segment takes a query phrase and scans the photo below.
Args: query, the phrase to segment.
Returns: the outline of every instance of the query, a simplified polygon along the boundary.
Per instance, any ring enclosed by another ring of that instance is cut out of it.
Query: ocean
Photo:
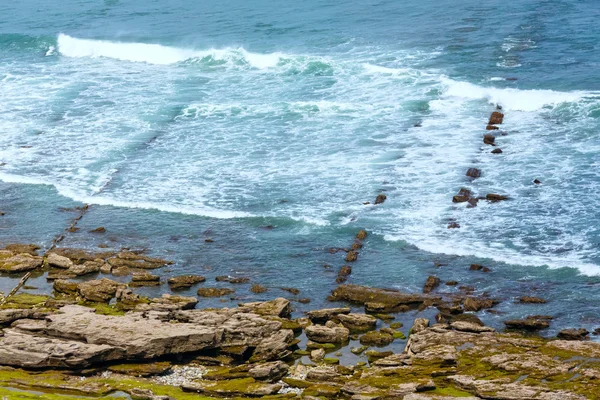
[[[503,320],[534,314],[555,316],[548,335],[569,327],[600,327],[600,155],[600,33],[597,3],[590,0],[436,1],[227,1],[26,0],[0,3],[0,211],[0,243],[31,242],[47,247],[70,225],[83,203],[91,208],[59,246],[147,249],[148,253],[176,261],[161,273],[165,276],[193,273],[207,276],[240,275],[269,287],[269,292],[257,295],[239,287],[236,302],[290,295],[277,288],[292,285],[313,301],[310,305],[296,304],[297,311],[324,305],[346,254],[331,249],[350,247],[359,228],[370,233],[347,282],[419,292],[429,274],[460,285],[439,287],[441,293],[459,293],[464,285],[502,301],[493,311],[478,314],[484,322],[501,329]],[[511,197],[497,204],[481,200],[475,208],[451,200],[463,186],[479,196],[494,192]],[[506,116],[495,137],[499,155],[483,142],[488,117],[499,105]],[[535,295],[550,300],[542,305],[514,304],[521,295]],[[31,281],[41,292],[49,288],[42,275]],[[473,180],[464,175],[469,168],[480,168],[482,176]],[[2,278],[0,292],[10,290],[17,280]],[[492,272],[469,271],[471,263],[486,265]],[[372,204],[381,192],[388,197],[384,204]],[[143,292],[155,295],[169,289],[164,286]],[[106,234],[88,233],[100,225],[106,227]],[[455,221],[461,228],[447,229]]]

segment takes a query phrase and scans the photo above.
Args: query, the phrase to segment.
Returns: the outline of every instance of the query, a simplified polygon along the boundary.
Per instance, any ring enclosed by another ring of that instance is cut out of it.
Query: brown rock
[[[351,313],[349,314],[338,314],[337,317],[342,324],[351,331],[355,332],[358,331],[362,331],[372,329],[376,327],[377,318],[366,314],[359,314]]]
[[[256,302],[246,303],[240,304],[240,310],[257,314],[259,315],[272,316],[283,318],[289,318],[292,311],[291,306],[289,300],[282,298],[278,298],[269,301],[261,302]]]
[[[342,283],[346,282],[347,278],[351,273],[352,269],[349,265],[345,265],[341,267],[341,268],[336,279],[336,283]]]
[[[488,124],[492,125],[496,125],[504,123],[503,122],[504,114],[500,112],[496,111],[493,111],[491,115]]]
[[[490,152],[493,154],[501,154],[503,153],[502,149],[498,148],[495,149]]]
[[[319,324],[323,324],[330,320],[337,320],[340,314],[349,314],[352,310],[348,307],[341,308],[332,308],[313,310],[306,313],[307,317],[314,323]]]
[[[525,303],[542,304],[547,302],[546,300],[538,297],[526,296],[524,296],[519,298],[519,302],[521,303]]]
[[[492,125],[487,125],[486,128],[486,130],[498,130],[499,128],[499,127]]]
[[[74,295],[78,293],[78,288],[77,283],[59,279],[53,281],[53,290],[58,293],[68,294],[69,295]]]
[[[530,317],[526,317],[528,318],[517,320],[518,319],[512,320],[504,321],[504,323],[508,329],[525,330],[530,331],[534,331],[548,328],[550,325],[548,319],[542,318]]]
[[[254,284],[250,287],[250,291],[257,294],[263,293],[269,290],[265,287],[259,284]]]
[[[484,144],[493,145],[494,145],[495,141],[495,136],[491,134],[486,134],[485,136],[484,134],[483,140]]]
[[[105,233],[106,231],[106,229],[105,228],[101,226],[101,227],[96,228],[90,231],[90,233]]]
[[[0,272],[5,272],[14,273],[25,272],[33,270],[39,268],[43,265],[43,257],[33,256],[28,253],[21,253],[4,259],[0,259]]]
[[[455,195],[454,197],[453,195],[452,202],[454,203],[458,203],[467,202],[469,199],[469,197],[462,195]]]
[[[372,346],[384,346],[388,345],[393,342],[394,339],[392,335],[388,333],[375,331],[371,331],[361,336],[359,340],[362,345]]]
[[[507,196],[495,194],[487,194],[486,196],[486,200],[494,202],[506,200],[507,200],[510,198]]]
[[[200,288],[197,292],[198,296],[203,297],[220,297],[225,296],[231,294],[235,292],[235,290],[228,288]]]
[[[458,285],[458,282],[453,280],[449,281],[448,280],[445,284],[448,286],[454,286]]]
[[[61,256],[53,252],[48,254],[46,258],[46,262],[50,267],[55,268],[67,269],[71,268],[74,264],[69,258],[62,256]]]
[[[94,302],[103,302],[108,303],[115,295],[118,288],[126,286],[118,282],[113,281],[109,279],[104,278],[100,280],[92,280],[78,284],[78,290],[82,297],[86,300]]]
[[[77,276],[81,276],[93,273],[98,273],[103,263],[101,262],[90,261],[86,261],[84,264],[74,265],[67,270],[68,273],[71,273]]]
[[[532,182],[535,184],[541,184],[542,182],[540,180],[536,179]]]
[[[429,276],[424,284],[423,293],[429,293],[435,289],[439,286],[441,281],[438,277],[433,276]]]
[[[332,328],[320,325],[311,325],[305,328],[305,333],[308,338],[313,341],[319,343],[344,343],[348,341],[349,335],[349,330],[344,327],[334,327]]]
[[[280,289],[288,292],[294,295],[298,295],[300,292],[300,290],[296,288],[288,287],[284,287],[280,288]]]
[[[253,366],[249,369],[248,374],[253,378],[257,380],[272,382],[276,382],[280,380],[283,376],[287,375],[289,369],[288,365],[281,361],[277,361],[273,362],[269,362],[260,364]]]
[[[358,252],[352,250],[348,252],[345,258],[345,261],[348,262],[353,262],[357,260],[358,256]]]
[[[495,304],[494,300],[490,299],[485,299],[469,297],[464,300],[463,306],[465,311],[479,311],[483,309],[492,308]]]
[[[448,225],[448,229],[455,229],[460,228],[460,224],[456,222],[450,222]]]
[[[558,335],[556,336],[560,339],[567,340],[588,340],[589,331],[585,330],[587,329],[579,328],[581,329],[566,329],[559,331]]]
[[[10,251],[15,254],[19,254],[26,253],[30,255],[35,256],[37,255],[37,250],[41,249],[40,248],[39,246],[32,244],[9,244],[4,247],[4,249]]]
[[[359,285],[341,285],[334,289],[328,299],[332,301],[347,301],[366,305],[377,305],[377,313],[384,313],[394,312],[399,309],[407,309],[411,307],[415,308],[425,302],[432,302],[439,301],[440,297],[435,297],[423,294],[407,294],[394,290],[373,288]]]
[[[182,276],[176,276],[168,279],[168,283],[171,289],[177,290],[175,289],[189,288],[194,285],[200,283],[207,281],[204,276],[192,275],[184,275]]]
[[[356,236],[356,239],[360,240],[364,240],[366,239],[368,234],[367,233],[365,230],[360,230]]]
[[[375,204],[375,205],[382,204],[384,203],[387,198],[388,197],[384,194],[380,194],[376,197]]]
[[[481,176],[481,170],[480,170],[476,168],[469,168],[466,174],[466,176],[468,176],[472,178],[477,178]]]

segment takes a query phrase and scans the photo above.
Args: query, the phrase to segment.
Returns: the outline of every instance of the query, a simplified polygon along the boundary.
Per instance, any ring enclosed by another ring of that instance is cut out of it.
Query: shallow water
[[[559,1],[474,2],[354,2],[310,1],[292,5],[282,2],[227,2],[69,1],[36,3],[31,0],[0,5],[0,12],[11,17],[0,23],[0,205],[0,242],[25,241],[47,245],[68,226],[75,213],[58,209],[91,203],[91,209],[61,245],[146,248],[177,263],[163,274],[245,275],[272,288],[261,297],[287,294],[276,287],[297,285],[314,302],[297,310],[324,304],[344,255],[328,253],[329,247],[348,247],[359,228],[371,233],[350,278],[350,282],[420,291],[427,275],[437,274],[443,281],[453,279],[504,300],[496,309],[503,314],[482,314],[485,321],[499,327],[504,318],[534,314],[556,315],[551,334],[561,327],[599,327],[600,243],[598,192],[600,93],[596,73],[600,60],[594,3]],[[462,186],[484,195],[493,192],[511,195],[510,201],[467,208],[450,200]],[[504,153],[495,156],[482,142],[486,121],[498,103],[507,115],[497,140]],[[512,305],[515,297],[530,293],[553,300],[544,306]],[[467,271],[473,261],[491,267],[491,274]],[[471,182],[464,174],[469,167],[481,168],[483,176]],[[363,205],[381,192],[389,197],[382,206]],[[237,291],[240,300],[257,298],[241,286]],[[88,234],[96,226],[106,226],[106,235]],[[461,229],[446,229],[449,220],[460,222]],[[1,279],[0,292],[15,283]],[[34,285],[45,287],[42,277]]]

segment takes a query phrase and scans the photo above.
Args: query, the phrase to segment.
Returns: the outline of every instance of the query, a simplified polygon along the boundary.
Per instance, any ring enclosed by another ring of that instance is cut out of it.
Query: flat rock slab
[[[62,307],[59,313],[47,315],[44,319],[19,319],[12,324],[11,329],[4,329],[4,336],[0,338],[0,364],[28,368],[83,368],[108,361],[122,360],[127,361],[152,359],[163,356],[196,352],[228,346],[242,345],[262,348],[266,354],[271,345],[278,347],[273,352],[274,357],[293,340],[292,330],[281,329],[281,323],[264,319],[258,315],[245,313],[237,309],[227,309],[219,311],[206,311],[198,310],[180,311],[166,317],[160,313],[152,312],[145,313],[135,312],[120,316],[109,316],[96,314],[93,309],[74,305]],[[280,342],[272,343],[272,338],[280,336]]]

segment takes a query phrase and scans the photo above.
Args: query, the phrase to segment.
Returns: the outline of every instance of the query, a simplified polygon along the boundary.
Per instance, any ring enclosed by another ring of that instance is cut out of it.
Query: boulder
[[[364,240],[366,239],[368,234],[367,233],[365,230],[360,230],[356,236],[356,239],[359,240]]]
[[[138,311],[148,311],[146,310],[163,311],[188,310],[194,309],[199,300],[195,297],[177,296],[169,294],[163,294],[161,297],[149,299],[149,302],[143,302],[137,305],[135,309]]]
[[[409,308],[415,308],[424,303],[434,303],[441,300],[441,298],[425,294],[408,294],[395,290],[375,288],[357,285],[341,285],[334,289],[328,299],[332,301],[347,301],[355,303],[363,304],[368,308],[378,313],[384,313],[395,312],[395,310],[405,310]]]
[[[46,258],[46,263],[52,268],[69,269],[75,264],[69,258],[62,256],[59,255],[53,252],[48,254]]]
[[[105,233],[106,231],[106,229],[102,226],[99,227],[89,231],[91,233]]]
[[[130,287],[149,286],[156,286],[160,285],[160,276],[154,275],[147,273],[133,273],[131,281],[129,284]]]
[[[230,398],[235,397],[263,397],[277,394],[282,387],[282,384],[274,384],[258,382],[252,378],[245,378],[233,379],[225,381],[211,381],[197,380],[192,383],[187,383],[182,386],[183,392],[196,392],[211,397],[226,397]]]
[[[359,340],[362,345],[373,346],[385,346],[393,342],[394,338],[391,334],[383,332],[371,331],[361,336]]]
[[[508,329],[534,331],[548,328],[550,326],[549,319],[542,317],[528,317],[524,319],[516,319],[512,320],[504,321],[504,323]]]
[[[14,254],[21,254],[25,253],[34,256],[38,255],[37,254],[37,250],[41,249],[40,248],[39,246],[32,244],[9,244],[4,247],[4,249],[13,253]]]
[[[375,205],[382,204],[384,203],[387,198],[388,197],[384,194],[380,194],[376,197],[375,204]]]
[[[538,304],[542,304],[547,302],[546,300],[538,297],[526,296],[524,296],[519,298],[519,302],[522,303]]]
[[[491,115],[488,124],[492,125],[496,125],[504,123],[503,122],[504,114],[500,112],[496,111],[493,111]]]
[[[324,359],[326,354],[325,349],[321,348],[317,348],[319,349],[315,349],[310,352],[310,359],[315,362],[319,362],[323,360]]]
[[[131,252],[126,251],[118,253],[116,257],[110,258],[107,261],[114,267],[124,267],[138,269],[154,269],[162,267],[166,265],[174,264],[173,262],[165,260],[158,258],[154,258]]]
[[[255,313],[255,314],[267,316],[273,316],[281,318],[289,318],[292,310],[289,300],[282,298],[277,298],[271,301],[261,302],[256,302],[246,303],[240,304],[240,308],[247,312]]]
[[[536,179],[532,182],[537,185],[542,183],[540,180]]]
[[[348,307],[341,308],[333,308],[313,310],[306,313],[307,317],[314,323],[319,324],[324,324],[330,320],[338,320],[339,314],[349,314],[352,310]]]
[[[487,194],[486,196],[486,200],[493,202],[508,200],[509,198],[508,196],[496,194]]]
[[[197,290],[197,292],[198,296],[203,297],[220,297],[225,296],[231,294],[235,292],[235,290],[228,288],[216,288],[212,287],[214,288],[201,288]]]
[[[339,271],[336,279],[336,283],[345,283],[348,277],[351,273],[352,269],[349,265],[345,265],[341,267]]]
[[[78,292],[78,284],[75,282],[68,281],[66,280],[58,279],[53,281],[53,289],[55,292],[70,295],[76,295]]]
[[[428,319],[422,318],[418,318],[414,320],[413,325],[410,330],[410,333],[413,334],[418,333],[423,331],[429,327],[430,322]]]
[[[43,257],[34,256],[28,253],[21,253],[4,259],[0,259],[0,272],[18,273],[30,271],[38,268],[43,265]]]
[[[429,293],[435,289],[440,285],[441,281],[438,277],[433,276],[429,276],[424,284],[423,293]]]
[[[74,265],[67,270],[67,272],[75,275],[76,276],[81,276],[94,273],[98,273],[103,264],[102,262],[91,261],[87,261],[82,264]]]
[[[493,328],[474,323],[465,321],[455,321],[450,324],[452,328],[458,331],[476,333],[490,332],[494,332],[496,330]]]
[[[286,291],[294,295],[296,295],[300,294],[300,290],[296,288],[290,287],[281,287],[280,289],[284,291]]]
[[[456,222],[452,221],[453,222],[449,222],[447,228],[450,229],[456,229],[460,228],[460,224]]]
[[[289,372],[289,366],[285,363],[281,361],[276,361],[274,362],[269,362],[256,365],[250,368],[248,372],[251,377],[257,380],[263,381],[274,382],[278,381]]]
[[[452,202],[454,203],[458,203],[467,202],[469,199],[469,197],[462,195],[455,195],[454,197],[453,195]]]
[[[485,309],[491,308],[497,303],[493,299],[469,297],[468,297],[464,301],[463,306],[465,311],[472,311],[476,312]]]
[[[338,314],[337,317],[342,324],[351,331],[363,331],[373,329],[375,328],[377,320],[378,319],[370,315],[364,314],[351,313],[349,314]]]
[[[503,153],[502,149],[498,148],[495,149],[490,152],[493,154],[501,154]]]
[[[585,329],[582,328],[578,329],[566,329],[559,331],[558,335],[556,336],[560,339],[567,340],[588,340],[589,338],[589,333],[590,332]]]
[[[319,343],[344,343],[348,341],[349,335],[349,329],[342,327],[338,327],[332,328],[320,325],[311,325],[305,328],[305,333],[308,338],[313,341]]]
[[[99,280],[92,280],[78,284],[78,290],[80,294],[85,300],[93,302],[103,302],[108,303],[116,294],[118,288],[126,286],[125,285],[109,279],[104,278]]]
[[[254,284],[250,287],[250,291],[253,293],[258,294],[263,293],[268,291],[268,290],[265,286],[258,284]]]
[[[196,284],[207,281],[204,276],[192,275],[184,275],[182,276],[178,276],[170,278],[167,281],[171,289],[179,289],[188,288]]]
[[[494,125],[487,125],[486,128],[486,130],[490,131],[493,130],[497,130],[500,128]]]
[[[476,168],[469,168],[467,171],[466,176],[473,178],[477,178],[481,176],[481,170],[480,170]]]
[[[491,134],[486,134],[485,136],[484,134],[483,140],[484,144],[493,145],[494,145],[495,141],[495,136]]]
[[[353,250],[349,250],[345,258],[345,261],[348,262],[353,262],[357,260],[358,259],[358,255],[359,253]]]

